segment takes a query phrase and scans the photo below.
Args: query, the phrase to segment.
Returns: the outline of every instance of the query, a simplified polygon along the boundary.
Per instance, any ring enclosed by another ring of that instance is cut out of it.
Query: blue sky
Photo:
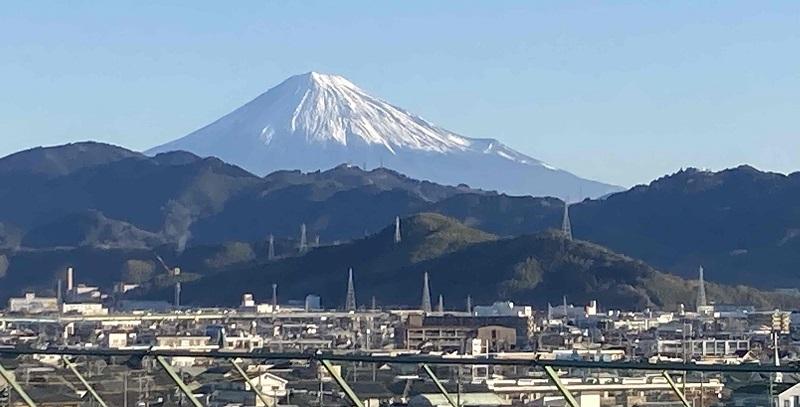
[[[223,115],[291,75],[312,70],[343,75],[371,93],[465,136],[497,138],[525,153],[584,176],[630,187],[688,166],[719,169],[745,163],[780,172],[800,171],[800,2],[687,2],[587,2],[417,1],[387,2],[303,1],[204,2],[196,1],[108,2],[48,1],[3,3],[0,12],[0,156],[33,146],[89,139],[106,141],[136,149],[145,149],[183,135]]]

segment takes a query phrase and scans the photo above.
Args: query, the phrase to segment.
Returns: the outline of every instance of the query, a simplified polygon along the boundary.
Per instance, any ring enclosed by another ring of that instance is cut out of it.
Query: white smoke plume
[[[192,213],[188,208],[179,202],[171,199],[164,208],[165,213],[165,218],[163,232],[164,237],[168,241],[176,243],[178,253],[182,253],[185,249],[188,242],[191,237],[190,227],[194,220]]]

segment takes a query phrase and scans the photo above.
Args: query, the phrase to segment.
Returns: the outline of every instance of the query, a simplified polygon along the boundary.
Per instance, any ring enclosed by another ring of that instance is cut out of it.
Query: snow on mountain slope
[[[177,150],[185,150],[203,156],[215,156],[261,175],[280,169],[298,169],[309,171],[330,168],[343,163],[371,166],[384,165],[413,177],[448,184],[467,184],[473,187],[492,189],[514,194],[549,195],[579,197],[595,197],[619,190],[617,187],[579,178],[514,150],[493,139],[475,139],[462,136],[438,127],[417,116],[368,94],[343,77],[310,72],[290,78],[216,121],[184,137],[149,150],[148,154]]]

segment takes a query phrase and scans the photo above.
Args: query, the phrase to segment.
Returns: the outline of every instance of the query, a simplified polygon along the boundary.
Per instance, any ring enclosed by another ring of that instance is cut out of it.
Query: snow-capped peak
[[[441,152],[467,149],[471,143],[468,139],[438,128],[420,118],[368,94],[351,82],[340,76],[311,72],[291,77],[241,108],[259,116],[265,112],[275,112],[275,107],[292,106],[291,112],[285,111],[280,115],[270,115],[259,132],[264,143],[271,143],[277,135],[302,138],[308,142],[333,142],[346,146],[352,143],[365,143],[371,145],[381,145],[394,154],[398,148],[407,148]],[[239,117],[240,122],[249,121],[248,117]]]
[[[209,150],[212,144],[223,143],[229,148],[230,143],[281,150],[294,149],[301,143],[334,147],[378,149],[395,156],[400,150],[414,150],[441,154],[476,151],[535,166],[539,161],[512,150],[495,140],[471,139],[438,127],[422,118],[369,94],[342,76],[311,72],[290,77],[233,112],[183,138],[151,150],[151,152],[167,151],[191,143],[196,151],[198,144]]]
[[[332,168],[343,163],[352,163],[366,167],[384,165],[412,177],[450,184],[466,183],[479,188],[497,189],[505,192],[547,194],[576,196],[572,184],[580,183],[587,196],[609,193],[609,186],[581,179],[512,149],[495,139],[468,138],[434,125],[420,117],[371,95],[342,76],[309,72],[291,77],[220,119],[184,137],[149,150],[149,154],[178,150],[186,150],[201,156],[215,156],[259,174],[285,169],[315,170]]]

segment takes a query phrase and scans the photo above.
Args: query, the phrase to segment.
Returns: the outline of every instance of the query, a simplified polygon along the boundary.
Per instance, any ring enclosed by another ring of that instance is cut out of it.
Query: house
[[[774,407],[800,407],[800,383],[798,383],[777,394],[774,398]]]
[[[286,397],[287,393],[287,380],[269,372],[257,372],[248,374],[250,381],[264,397],[269,404],[265,405],[259,398],[256,398],[255,407],[273,407],[278,405],[279,400]],[[249,384],[245,383],[243,377],[241,380],[246,391],[254,391]]]
[[[163,335],[156,337],[156,345],[151,349],[156,350],[183,350],[201,352],[205,352],[219,349],[218,345],[210,343],[210,337],[206,336],[176,335]],[[178,367],[190,367],[200,363],[208,363],[208,360],[200,361],[197,358],[189,356],[178,356],[169,358],[170,365]]]
[[[208,369],[196,377],[197,381],[206,383],[197,392],[210,396],[208,405],[217,406],[240,405],[262,407],[273,407],[278,405],[280,401],[287,397],[287,388],[288,380],[264,370],[258,370],[254,371],[249,369],[246,373],[249,380],[256,389],[254,390],[237,371],[221,366],[217,366]],[[257,393],[262,394],[260,398]]]

